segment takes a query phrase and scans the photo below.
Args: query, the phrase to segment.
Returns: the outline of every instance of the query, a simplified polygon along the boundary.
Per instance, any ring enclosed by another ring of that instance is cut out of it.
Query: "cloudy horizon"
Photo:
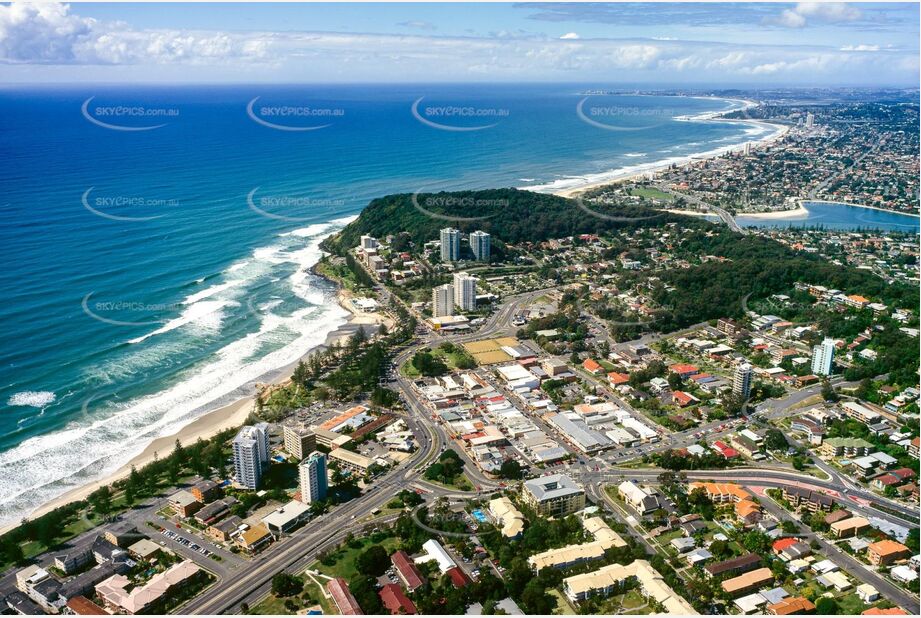
[[[7,84],[112,82],[123,83],[202,83],[545,82],[604,82],[675,86],[708,85],[728,87],[823,86],[918,87],[918,4],[825,3],[641,4],[331,4],[131,4],[57,3],[0,5],[0,70]]]

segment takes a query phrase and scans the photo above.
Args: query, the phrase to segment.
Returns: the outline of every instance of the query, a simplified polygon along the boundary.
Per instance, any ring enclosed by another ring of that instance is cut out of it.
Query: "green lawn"
[[[647,188],[633,188],[629,190],[630,195],[633,195],[650,199],[655,199],[667,201],[673,201],[677,198],[671,194],[655,188]]]
[[[574,615],[578,613],[565,596],[557,589],[552,589],[547,592],[556,599],[556,607],[553,611],[553,615]]]
[[[332,557],[335,562],[328,566],[318,561],[311,564],[310,569],[315,570],[332,577],[341,577],[349,581],[356,573],[355,561],[358,555],[372,544],[369,538],[363,538],[355,549],[347,545],[341,547]],[[379,543],[390,554],[398,548],[400,540],[396,537],[388,537]]]
[[[429,349],[433,357],[440,359],[446,364],[450,371],[456,371],[458,368],[458,364],[467,352],[460,352],[448,353],[439,347]],[[420,373],[412,364],[412,358],[405,362],[399,369],[400,374],[408,378],[414,379],[420,377]]]
[[[298,597],[289,597],[288,599],[296,600],[300,608],[319,604],[322,609],[324,615],[334,615],[338,613],[332,601],[324,597],[323,593],[318,586],[305,576],[305,582],[304,593],[309,593],[311,600],[308,604],[303,601],[303,594]],[[259,615],[294,615],[292,611],[285,607],[286,598],[280,598],[270,594],[266,598],[250,608],[248,614]]]
[[[461,491],[469,491],[473,490],[473,485],[469,479],[468,479],[464,473],[454,478],[454,483],[447,484],[426,478],[426,482],[450,489],[453,489]]]
[[[838,605],[838,615],[860,615],[868,606],[861,601],[854,592],[849,592],[835,599]]]

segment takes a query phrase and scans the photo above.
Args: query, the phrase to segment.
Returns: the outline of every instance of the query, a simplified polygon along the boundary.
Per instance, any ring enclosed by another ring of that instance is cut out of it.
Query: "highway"
[[[715,214],[733,231],[743,235],[749,232],[740,227],[733,217],[729,212],[722,208],[708,203],[694,195],[681,193],[673,190],[667,184],[660,183],[655,186],[660,190],[679,197],[690,203],[711,211]]]

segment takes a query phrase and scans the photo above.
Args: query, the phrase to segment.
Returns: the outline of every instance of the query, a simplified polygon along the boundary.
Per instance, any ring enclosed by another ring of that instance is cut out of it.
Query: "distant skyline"
[[[441,82],[589,82],[681,86],[919,86],[919,5],[915,3],[634,3],[612,4],[523,3],[467,4],[456,3],[246,4],[14,3],[0,6],[0,79],[7,83],[166,82],[170,83]]]

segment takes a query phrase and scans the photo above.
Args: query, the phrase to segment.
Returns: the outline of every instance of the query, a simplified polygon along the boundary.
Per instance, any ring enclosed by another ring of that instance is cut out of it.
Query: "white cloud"
[[[807,26],[807,20],[803,15],[794,10],[788,9],[783,11],[775,23],[790,28],[801,28]]]
[[[496,80],[586,80],[610,78],[695,81],[745,79],[758,75],[798,83],[814,80],[854,82],[855,75],[902,84],[916,79],[917,58],[908,51],[888,50],[886,54],[854,53],[876,51],[872,45],[851,45],[839,48],[640,39],[579,38],[576,32],[553,38],[520,31],[505,31],[485,36],[436,36],[428,33],[388,34],[284,31],[278,32],[157,29],[137,29],[123,23],[106,23],[77,15],[65,5],[35,4],[0,5],[0,63],[7,63],[6,73],[22,81],[72,74],[68,79],[78,79],[73,66],[86,65],[79,75],[124,76],[115,66],[144,67],[129,74],[141,77],[167,76],[182,81],[250,78],[259,81],[329,79],[337,81],[377,81],[394,79],[441,80],[485,79]],[[801,17],[816,14],[812,7],[799,14],[800,5],[790,10]],[[831,12],[846,19],[848,12]],[[13,71],[9,65],[25,65]]]
[[[852,4],[843,2],[807,2],[805,3],[799,3],[796,8],[797,12],[805,16],[815,18],[821,21],[829,23],[852,22],[862,18],[862,11],[856,6]]]
[[[859,45],[848,45],[840,47],[840,51],[851,52],[875,52],[881,49],[879,45],[873,45],[861,44]]]
[[[789,28],[804,28],[812,21],[835,24],[857,21],[863,16],[859,8],[848,3],[838,2],[806,2],[797,4],[794,8],[783,10],[778,17],[765,20],[769,23]]]
[[[121,22],[105,23],[71,13],[69,5],[48,3],[34,4],[14,3],[0,7],[0,61],[11,63],[56,64],[125,64],[204,63],[223,60],[258,60],[265,56],[265,44],[252,35],[231,34],[214,31],[134,30]]]

